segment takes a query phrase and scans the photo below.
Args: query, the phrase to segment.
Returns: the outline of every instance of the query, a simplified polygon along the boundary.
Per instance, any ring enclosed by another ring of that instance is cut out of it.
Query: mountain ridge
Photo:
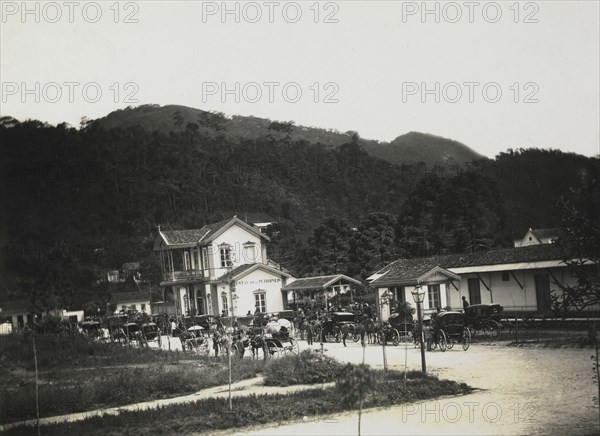
[[[389,142],[361,138],[356,131],[340,132],[336,130],[297,125],[292,121],[278,121],[252,116],[227,116],[222,113],[178,105],[143,105],[114,111],[91,122],[107,129],[132,127],[136,125],[150,131],[158,130],[164,133],[188,131],[192,134],[196,133],[214,137],[220,134],[231,140],[258,139],[262,138],[304,140],[310,143],[319,143],[329,147],[338,147],[355,137],[359,145],[371,155],[398,165],[412,164],[422,162],[429,166],[451,164],[461,164],[487,158],[461,142],[433,134],[411,131],[397,137]]]

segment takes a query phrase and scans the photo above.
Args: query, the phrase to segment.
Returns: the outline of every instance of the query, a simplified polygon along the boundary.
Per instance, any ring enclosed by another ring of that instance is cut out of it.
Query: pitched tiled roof
[[[362,284],[357,280],[344,275],[339,274],[337,275],[332,275],[301,278],[294,281],[288,285],[281,289],[287,291],[296,290],[323,289],[340,281],[346,284]]]
[[[233,278],[238,278],[244,275],[245,272],[251,272],[251,270],[257,269],[261,268],[269,271],[275,275],[281,275],[285,276],[292,277],[290,273],[285,270],[282,270],[275,268],[271,265],[260,263],[253,263],[251,264],[247,264],[241,265],[233,269],[232,270],[216,279],[215,282],[223,283]]]
[[[266,235],[262,234],[258,229],[253,227],[235,217],[230,219],[224,220],[219,222],[206,225],[199,229],[169,230],[161,230],[160,234],[168,245],[187,245],[191,246],[203,242],[209,243],[220,230],[229,224],[235,222],[248,229],[252,232],[266,239],[270,239]],[[158,249],[156,243],[154,249]]]
[[[22,300],[16,300],[12,301],[0,301],[0,308],[3,310],[0,312],[0,316],[4,316],[15,315],[32,312],[32,308],[29,302]]]
[[[554,244],[543,244],[523,247],[518,247],[480,252],[456,254],[423,258],[405,259],[399,259],[376,272],[385,275],[373,281],[372,284],[396,283],[400,284],[412,282],[426,272],[437,266],[447,269],[476,266],[522,263],[527,263],[562,259],[560,248]]]
[[[532,229],[531,231],[535,237],[539,239],[539,240],[549,238],[557,238],[559,234],[559,229],[555,228],[547,228],[545,229]]]
[[[228,272],[217,279],[219,281],[226,281],[230,279],[231,277],[235,277],[244,272],[254,267],[257,264],[245,264],[237,267]]]
[[[112,296],[113,301],[118,304],[119,303],[135,302],[142,301],[147,301],[151,298],[146,294],[142,292],[123,292],[121,293],[113,293]]]
[[[134,271],[139,270],[141,266],[140,262],[128,262],[123,264],[121,268],[121,269],[125,271]]]

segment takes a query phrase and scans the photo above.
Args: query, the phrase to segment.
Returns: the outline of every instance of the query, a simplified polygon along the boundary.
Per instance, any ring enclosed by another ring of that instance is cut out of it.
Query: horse
[[[260,348],[263,352],[264,359],[268,359],[268,352],[266,342],[262,334],[256,334],[251,337],[250,341],[250,345],[252,349],[253,360],[258,358],[258,351]]]
[[[366,317],[366,318],[359,322],[353,325],[354,329],[354,335],[360,335],[361,345],[365,347],[365,334],[367,337],[368,343],[372,343],[374,333],[377,332],[377,326],[374,321],[370,318]]]
[[[345,348],[346,346],[346,340],[349,335],[354,335],[356,331],[356,324],[346,323],[341,325],[340,329],[342,334],[342,341]]]

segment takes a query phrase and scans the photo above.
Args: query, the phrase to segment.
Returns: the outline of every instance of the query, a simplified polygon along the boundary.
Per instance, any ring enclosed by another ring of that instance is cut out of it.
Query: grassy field
[[[112,406],[116,406],[188,394],[209,387],[227,383],[229,378],[227,358],[218,358],[144,348],[131,348],[114,344],[95,343],[82,336],[63,337],[49,336],[36,336],[39,377],[39,401],[40,417],[68,414]],[[1,390],[0,425],[35,418],[35,380],[32,339],[21,336],[2,336],[0,363],[0,380]],[[232,373],[233,381],[255,377],[265,364],[261,361],[243,360],[234,359]]]
[[[234,398],[233,412],[228,411],[228,399],[209,399],[187,404],[164,407],[156,410],[137,412],[124,412],[117,416],[107,416],[74,423],[48,426],[43,427],[42,433],[46,435],[84,434],[90,435],[153,434],[175,434],[204,433],[274,422],[283,422],[321,419],[339,412],[358,409],[358,405],[340,401],[340,394],[337,387],[302,391],[287,395],[251,396]],[[461,395],[472,391],[467,385],[444,380],[418,372],[408,372],[405,385],[403,373],[391,371],[387,372],[370,370],[373,382],[369,384],[363,408],[386,406],[450,395]],[[36,434],[36,429],[32,427],[14,429],[5,434],[11,435]],[[343,373],[338,375],[338,384],[345,377]],[[348,367],[344,366],[344,371],[348,371]]]

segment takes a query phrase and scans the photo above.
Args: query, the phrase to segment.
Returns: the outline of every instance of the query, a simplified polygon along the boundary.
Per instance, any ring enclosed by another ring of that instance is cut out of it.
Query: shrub
[[[275,386],[285,386],[297,384],[309,384],[322,383],[334,381],[342,369],[342,365],[333,358],[311,350],[306,350],[297,355],[288,355],[276,360],[272,360],[265,368],[265,384]]]
[[[368,392],[373,389],[376,379],[371,369],[366,364],[357,365],[347,364],[339,375],[336,381],[336,390],[341,399],[342,403],[352,407],[358,404],[360,401],[365,399]]]

